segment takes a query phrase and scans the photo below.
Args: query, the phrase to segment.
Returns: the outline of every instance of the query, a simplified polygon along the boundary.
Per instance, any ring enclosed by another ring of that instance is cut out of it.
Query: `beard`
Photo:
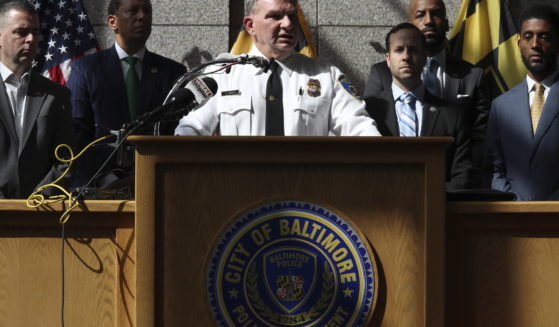
[[[427,47],[435,47],[440,45],[444,43],[445,37],[445,33],[437,32],[436,34],[430,35],[428,38],[426,35],[426,43],[425,43]]]
[[[552,55],[547,57],[546,57],[540,62],[530,62],[528,58],[522,56],[523,63],[529,72],[533,74],[537,74],[548,71],[551,73],[557,68],[557,55]]]

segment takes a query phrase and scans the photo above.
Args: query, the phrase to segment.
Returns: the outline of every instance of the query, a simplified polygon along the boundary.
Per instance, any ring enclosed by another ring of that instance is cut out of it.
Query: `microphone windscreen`
[[[194,95],[194,99],[197,104],[201,104],[204,100],[211,97],[215,95],[218,87],[216,82],[213,78],[209,77],[204,77],[203,79],[195,78],[188,83],[185,88],[191,91]]]
[[[192,91],[188,89],[184,88],[180,88],[176,90],[171,94],[171,102],[180,107],[185,106],[192,101],[195,97]]]
[[[208,77],[201,78],[202,79],[211,92],[215,95],[218,89],[218,85],[214,78]]]

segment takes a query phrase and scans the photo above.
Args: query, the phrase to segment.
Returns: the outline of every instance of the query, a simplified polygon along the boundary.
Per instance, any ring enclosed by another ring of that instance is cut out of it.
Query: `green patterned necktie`
[[[123,59],[124,61],[128,63],[129,67],[127,72],[125,81],[128,101],[129,111],[131,121],[135,120],[137,116],[138,92],[139,79],[136,72],[135,65],[138,59],[134,56],[130,56]]]

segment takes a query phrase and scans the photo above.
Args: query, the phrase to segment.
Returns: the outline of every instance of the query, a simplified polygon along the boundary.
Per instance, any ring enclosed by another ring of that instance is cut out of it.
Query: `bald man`
[[[445,3],[441,0],[411,0],[408,7],[408,21],[422,31],[426,38],[426,47],[427,63],[424,68],[422,75],[425,87],[432,94],[450,104],[459,104],[468,111],[469,125],[471,129],[470,138],[472,146],[472,159],[474,168],[470,183],[474,187],[489,187],[491,180],[490,161],[486,158],[485,144],[489,105],[483,80],[483,70],[451,55],[445,47],[446,35],[449,29]],[[391,89],[392,77],[386,61],[382,61],[372,66],[369,80],[365,86],[364,97],[366,102],[368,98],[377,97],[385,91]]]

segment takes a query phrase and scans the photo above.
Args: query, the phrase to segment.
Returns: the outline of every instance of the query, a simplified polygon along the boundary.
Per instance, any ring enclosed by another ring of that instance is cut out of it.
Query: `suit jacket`
[[[447,190],[453,191],[463,189],[469,187],[469,176],[472,170],[471,155],[471,145],[469,137],[470,133],[467,112],[462,106],[454,104],[449,104],[438,98],[432,95],[425,89],[425,96],[422,102],[423,106],[423,112],[421,136],[447,136],[454,137],[454,142],[446,148],[446,161],[447,165],[446,170]],[[367,105],[367,110],[372,118],[377,122],[377,126],[380,132],[384,136],[400,136],[399,127],[394,100],[391,88],[381,92],[379,96],[375,97],[370,97],[365,100]]]
[[[483,70],[467,62],[452,56],[447,53],[446,58],[446,63],[444,67],[445,81],[443,92],[443,100],[448,103],[461,105],[468,114],[468,123],[471,128],[471,149],[474,168],[470,177],[472,187],[489,187],[491,179],[491,161],[487,158],[486,139],[486,132],[489,113],[489,101],[487,97],[486,86],[483,79]],[[382,61],[372,66],[369,79],[364,89],[364,98],[374,97],[387,90],[391,90],[392,76],[386,62]]]
[[[526,79],[512,89],[497,98],[493,101],[488,128],[488,142],[494,158],[493,188],[516,193],[519,200],[559,200],[559,78],[557,78],[549,91],[535,135],[532,130],[528,90]]]
[[[68,86],[72,92],[72,105],[75,128],[77,136],[77,145],[80,150],[95,139],[108,134],[110,130],[120,129],[122,125],[131,121],[129,114],[126,88],[120,61],[115,46],[111,48],[88,55],[71,62],[71,74],[68,82]],[[138,116],[160,106],[177,78],[186,72],[186,68],[179,63],[146,50],[144,57],[141,80],[139,86]],[[110,149],[100,149],[91,149],[76,167],[76,186],[83,186],[109,155]],[[176,124],[168,130],[169,135],[176,128]],[[114,167],[114,162],[108,168]]]
[[[74,137],[71,115],[70,98],[70,93],[67,88],[51,81],[33,71],[30,76],[30,82],[27,94],[27,105],[22,132],[22,137],[18,139],[15,127],[14,118],[4,83],[0,78],[0,158],[0,198],[26,198],[38,187],[51,182],[58,178],[66,166],[55,159],[54,150],[60,144],[73,145]]]

